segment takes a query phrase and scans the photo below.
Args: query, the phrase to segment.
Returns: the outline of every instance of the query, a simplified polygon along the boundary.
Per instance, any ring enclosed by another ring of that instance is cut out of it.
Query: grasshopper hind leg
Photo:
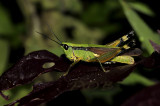
[[[126,52],[136,45],[135,42],[134,38],[133,40],[132,40],[128,43],[122,46],[121,51],[121,52],[116,55],[118,56]]]
[[[106,44],[107,46],[116,47],[121,47],[122,46],[133,39],[134,37],[134,31],[129,32],[127,35],[125,35],[118,39],[108,44]]]
[[[134,31],[132,31],[126,35],[122,36],[119,40],[120,40],[120,43],[116,46],[119,47],[120,47],[129,42],[132,40],[133,40],[134,35]]]

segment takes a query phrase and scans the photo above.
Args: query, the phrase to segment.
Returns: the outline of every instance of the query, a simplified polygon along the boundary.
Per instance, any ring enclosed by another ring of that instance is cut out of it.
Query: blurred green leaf
[[[8,12],[3,8],[1,4],[0,5],[0,33],[5,35],[13,33],[13,28],[11,20]]]
[[[61,11],[67,11],[65,10],[75,13],[80,13],[82,10],[82,6],[80,1],[78,0],[38,0],[40,1],[42,5],[45,9],[54,8]]]
[[[7,41],[0,39],[0,51],[1,49],[0,56],[0,75],[3,73],[6,67],[7,62],[8,60],[9,50],[9,46]]]
[[[124,85],[128,85],[141,84],[146,86],[150,86],[155,84],[155,82],[150,80],[143,76],[139,74],[135,73],[131,73],[125,80],[122,80],[124,81],[120,83]]]
[[[155,15],[153,11],[146,5],[144,3],[136,2],[131,2],[133,3],[128,3],[131,7],[139,12],[140,12],[149,16],[154,16]]]
[[[147,50],[150,55],[153,51],[154,51],[150,43],[149,44],[149,40],[151,40],[158,44],[160,44],[160,36],[156,33],[151,30],[151,29],[139,16],[131,7],[128,3],[122,0],[120,0],[120,2],[123,8],[125,14],[129,22],[138,35],[139,38],[142,44],[142,47]]]
[[[121,93],[121,89],[119,87],[115,87],[111,89],[95,89],[97,90],[93,89],[87,90],[82,90],[82,92],[88,103],[88,104],[92,103],[95,99],[100,99],[104,100],[105,103],[108,104],[112,105],[114,103],[114,99],[115,95],[119,93],[120,91]]]
[[[7,61],[8,61],[9,49],[9,45],[7,41],[2,39],[0,39],[0,50],[1,50],[0,54],[1,52],[0,57],[0,75],[3,73],[6,67]],[[6,99],[5,101],[0,95],[0,104],[3,105],[5,105],[2,103],[6,103]]]
[[[32,89],[31,84],[30,84],[23,86],[19,86],[14,88],[10,90],[5,91],[3,92],[4,94],[9,96],[10,97],[9,100],[6,100],[0,96],[0,106],[3,106],[12,102],[20,98],[25,96],[26,95],[30,92],[31,92]]]
[[[96,25],[100,24],[99,28],[100,27],[102,27],[103,23],[105,27],[107,23],[108,24],[111,23],[110,20],[111,19],[117,18],[117,13],[118,15],[120,11],[118,10],[119,8],[119,3],[116,1],[111,1],[107,0],[105,1],[103,2],[105,3],[97,2],[93,2],[90,6],[89,4],[84,12],[83,11],[82,17],[83,21],[88,24],[91,25]],[[106,26],[109,27],[109,26],[110,25]],[[105,21],[105,25],[104,23]]]

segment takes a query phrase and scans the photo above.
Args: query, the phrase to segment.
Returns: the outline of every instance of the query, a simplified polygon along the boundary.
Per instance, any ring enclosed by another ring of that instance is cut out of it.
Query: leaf
[[[32,104],[37,105],[55,98],[64,92],[69,91],[86,88],[91,88],[104,87],[104,88],[108,87],[112,85],[112,83],[123,80],[134,68],[135,67],[135,63],[134,65],[114,66],[110,66],[109,68],[105,67],[105,69],[109,69],[111,71],[107,73],[104,73],[100,67],[98,67],[98,64],[93,65],[91,64],[79,64],[75,69],[70,72],[67,76],[63,77],[62,77],[56,81],[42,84],[38,84],[33,86],[33,90],[31,93],[24,97],[10,104],[11,105],[16,104],[14,103],[19,103],[19,105],[28,105]]]
[[[0,39],[0,48],[1,52],[0,59],[0,75],[4,72],[6,65],[6,64],[8,60],[9,50],[9,46],[7,41]]]
[[[8,53],[9,49],[8,46],[8,42],[4,40],[0,39],[0,50],[3,50],[1,51],[0,60],[0,76],[2,72],[3,73],[5,69],[7,61],[8,61]],[[3,98],[8,99],[8,97],[4,95],[0,92],[0,96],[1,94]]]
[[[116,64],[110,65],[103,65],[105,69],[109,71],[108,73],[104,73],[101,68],[99,64],[100,63],[89,63],[81,62],[74,67],[73,67],[69,74],[66,76],[61,77],[61,78],[54,82],[43,84],[41,84],[41,87],[35,85],[33,91],[29,97],[32,102],[31,98],[32,99],[35,99],[33,95],[35,95],[35,90],[36,92],[40,96],[41,94],[47,96],[47,98],[43,96],[42,99],[43,99],[42,103],[56,97],[60,94],[66,91],[70,91],[78,89],[86,88],[105,87],[111,86],[113,82],[114,83],[118,81],[122,80],[135,68],[136,64],[130,65],[120,65]],[[4,72],[0,78],[0,92],[7,89],[15,87],[15,86],[25,84],[30,82],[39,75],[50,71],[54,71],[58,70],[62,72],[65,72],[69,66],[70,62],[64,58],[62,57],[58,57],[55,55],[47,51],[43,50],[39,51],[36,51],[31,53],[26,56],[25,56],[20,60],[12,67],[5,72]],[[45,64],[49,62],[52,62],[56,65],[47,68],[43,66]],[[7,97],[1,93],[1,94],[4,98],[8,98]],[[48,98],[47,94],[51,95],[53,95]],[[49,89],[51,90],[46,90]],[[40,91],[43,90],[45,91]]]
[[[151,29],[139,16],[131,7],[128,3],[122,0],[120,0],[120,2],[123,8],[125,14],[129,22],[133,28],[136,32],[142,44],[142,48],[143,46],[145,50],[146,49],[150,54],[154,51],[151,45],[150,44],[149,40],[151,40],[158,44],[160,44],[159,42],[160,40],[160,36],[156,33],[151,30]]]
[[[26,96],[9,104],[9,106],[17,103],[20,105],[38,105],[45,102],[49,101],[55,98],[61,94],[67,91],[71,91],[76,90],[87,88],[98,88],[98,87],[102,88],[106,88],[112,86],[112,84],[122,80],[126,77],[135,69],[137,65],[146,66],[147,60],[149,64],[151,62],[154,62],[146,67],[152,68],[158,66],[160,66],[160,60],[156,59],[160,57],[160,54],[158,54],[155,52],[149,57],[141,60],[135,64],[131,65],[118,65],[114,64],[110,65],[104,65],[104,68],[107,70],[111,70],[105,74],[102,70],[99,65],[100,64],[89,63],[85,63],[83,62],[79,64],[77,64],[76,68],[75,66],[71,72],[65,76],[62,77],[56,81],[38,84],[33,86],[33,89],[31,93],[30,93]]]
[[[150,40],[150,42],[155,51],[158,51],[156,52],[160,53],[160,45],[157,44]]]
[[[139,12],[140,12],[149,16],[154,16],[154,12],[146,5],[144,3],[138,2],[131,2],[133,3],[129,3],[129,4],[131,7]]]
[[[144,65],[142,66],[150,69],[156,68],[160,68],[160,64],[158,63],[160,63],[160,59],[158,58],[160,58],[160,54],[156,52],[153,52],[152,55],[146,58],[144,58],[141,64],[142,65]]]
[[[138,93],[134,95],[122,104],[122,106],[141,106],[139,105],[144,106],[159,106],[160,104],[159,99],[160,101],[160,95],[159,97],[160,93],[160,84],[155,84],[157,85],[154,85],[150,87],[148,87],[144,89]]]
[[[152,81],[141,75],[136,73],[134,73],[130,74],[122,83],[121,81],[121,84],[125,85],[129,85],[138,84],[136,83],[141,84],[146,86],[150,86],[155,84],[156,83]]]
[[[0,5],[0,17],[1,15],[0,24],[0,34],[4,34],[5,35],[14,33],[13,32],[13,28],[11,20],[8,12],[3,8],[1,4]]]
[[[40,50],[42,51],[36,51],[31,53],[26,56],[25,56],[20,60],[12,67],[5,72],[4,72],[0,78],[0,91],[8,89],[16,86],[20,84],[25,84],[31,81],[40,74],[45,73],[54,69],[58,69],[62,71],[66,71],[66,69],[69,65],[69,63],[66,63],[64,60],[49,52],[44,50]],[[49,68],[43,68],[43,65],[48,62],[52,62],[56,64],[55,65]],[[65,66],[64,64],[65,62]]]

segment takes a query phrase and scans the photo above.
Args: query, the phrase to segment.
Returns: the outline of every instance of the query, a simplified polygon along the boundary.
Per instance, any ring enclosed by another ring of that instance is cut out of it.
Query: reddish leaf
[[[62,71],[66,71],[66,67],[67,69],[69,65],[65,60],[65,59],[60,58],[53,54],[47,51],[43,50],[42,51],[38,51],[34,52],[31,53],[26,56],[25,56],[12,67],[2,74],[0,78],[0,91],[5,90],[11,88],[20,84],[24,84],[29,82],[31,81],[40,74],[43,73],[50,71],[53,71],[55,69]],[[54,62],[55,64],[54,66],[50,68],[46,68],[46,69],[41,66],[47,62]]]
[[[100,64],[94,64],[80,63],[82,64],[78,64],[67,76],[62,77],[56,81],[54,82],[47,83],[35,85],[32,92],[26,96],[10,104],[11,105],[16,104],[14,103],[19,103],[19,105],[38,105],[41,103],[46,102],[56,97],[64,92],[69,91],[86,88],[105,87],[112,86],[112,84],[118,81],[120,81],[122,80],[135,68],[136,64],[132,65],[125,65],[121,66],[111,65],[108,67],[108,65],[103,67],[105,67],[105,69],[110,70],[110,71],[106,73],[102,71],[102,70],[99,65]]]
[[[156,52],[160,53],[160,45],[157,44],[150,40],[150,42],[155,51],[158,51]]]
[[[124,106],[160,106],[160,100],[159,102],[160,98],[160,84],[158,84],[153,86],[152,86],[144,89],[136,94],[130,98],[123,104],[121,105]]]
[[[156,52],[153,52],[151,56],[148,57],[143,59],[140,64],[144,67],[152,69],[155,68],[160,68],[160,54]]]

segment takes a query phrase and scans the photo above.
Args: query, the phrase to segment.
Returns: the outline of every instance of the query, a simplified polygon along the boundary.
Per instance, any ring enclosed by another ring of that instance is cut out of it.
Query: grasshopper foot
[[[66,76],[69,72],[68,70],[67,72],[66,72],[61,76]]]

